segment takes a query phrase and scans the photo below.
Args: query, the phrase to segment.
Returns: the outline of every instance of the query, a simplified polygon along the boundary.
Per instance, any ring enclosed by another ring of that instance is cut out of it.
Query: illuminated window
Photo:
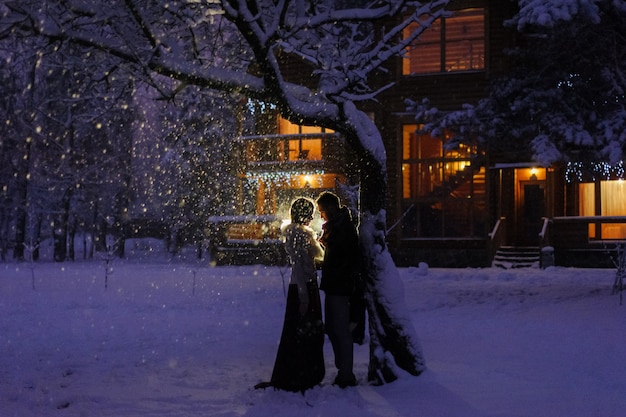
[[[595,190],[594,192],[595,184],[593,183],[582,183],[578,185],[579,191],[579,216],[595,216]]]
[[[582,183],[578,185],[579,193],[579,216],[626,216],[626,182],[623,180],[611,180],[609,181],[599,181],[600,193],[600,197],[599,206],[596,202],[596,190],[597,184],[592,182]],[[592,238],[613,239],[622,239],[626,238],[626,224],[620,223],[602,223],[601,228],[601,234],[596,234],[595,224],[590,224],[589,235]]]
[[[600,196],[599,214],[596,209],[595,192],[596,183],[582,183],[578,185],[579,191],[579,216],[626,216],[626,182],[623,180],[615,180],[613,181],[600,181]]]
[[[402,168],[403,178],[403,192],[404,198],[415,198],[429,194],[446,180],[465,172],[465,168],[470,166],[472,157],[476,150],[462,144],[453,149],[445,149],[444,144],[450,137],[435,138],[428,134],[416,134],[417,125],[403,125],[403,164]]]
[[[334,131],[330,129],[327,129],[315,126],[307,126],[294,124],[287,120],[279,116],[279,134],[305,134],[328,133],[333,133]]]
[[[485,222],[486,202],[485,169],[477,161],[477,151],[475,147],[460,145],[449,148],[444,145],[451,138],[445,134],[443,138],[434,138],[428,134],[416,134],[417,124],[403,125],[402,168],[403,221],[402,229],[404,238],[419,237],[476,236],[483,232]]]
[[[295,124],[292,123],[285,119],[281,117],[279,119],[279,129],[278,133],[283,135],[288,134],[297,134],[302,133],[301,130],[302,126]]]
[[[304,135],[295,139],[289,140],[289,151],[288,160],[322,160],[322,140],[319,138],[314,138],[315,134],[332,133],[331,130],[313,126],[296,125],[280,117],[279,122],[279,134],[288,135]],[[304,136],[309,134],[311,137]]]
[[[322,153],[321,151],[322,143],[321,139],[297,139],[295,140],[289,140],[289,160],[322,160]]]
[[[407,50],[406,56],[403,62],[403,75],[463,71],[483,70],[485,66],[485,10],[480,8],[455,11],[453,16],[436,20]],[[415,30],[418,24],[414,24],[405,29],[405,36]]]

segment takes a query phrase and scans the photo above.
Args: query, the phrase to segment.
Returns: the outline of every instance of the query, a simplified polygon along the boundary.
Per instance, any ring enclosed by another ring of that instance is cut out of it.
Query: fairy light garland
[[[578,162],[568,162],[565,174],[565,178],[568,183],[590,181],[595,181],[598,179],[602,179],[606,180],[611,179],[624,179],[625,173],[625,169],[623,161],[621,161],[613,165],[603,162],[588,163]]]
[[[310,176],[312,180],[320,182],[320,187],[322,181],[320,176],[325,174],[325,170],[319,169],[321,170],[297,171],[286,171],[264,172],[246,172],[246,181],[252,185],[258,186],[261,182],[263,183],[284,184],[289,183],[294,180],[295,177],[300,176]]]

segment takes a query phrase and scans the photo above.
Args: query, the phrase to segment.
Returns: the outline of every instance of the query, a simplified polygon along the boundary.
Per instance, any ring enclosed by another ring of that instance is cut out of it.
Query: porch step
[[[507,246],[503,246],[498,249],[492,262],[492,266],[506,269],[517,268],[522,268],[533,267],[538,268],[540,265],[540,247],[527,247]]]

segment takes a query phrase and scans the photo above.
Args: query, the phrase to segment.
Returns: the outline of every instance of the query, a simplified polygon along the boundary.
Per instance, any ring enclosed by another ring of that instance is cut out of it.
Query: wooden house
[[[471,143],[450,148],[445,145],[452,137],[440,139],[418,134],[414,114],[407,111],[406,100],[428,98],[433,106],[444,111],[459,110],[464,103],[474,104],[486,95],[491,81],[511,69],[505,50],[518,42],[516,33],[502,24],[517,12],[515,2],[496,0],[452,0],[448,7],[455,12],[430,27],[410,49],[373,82],[385,85],[393,81],[395,86],[378,95],[376,102],[362,104],[379,128],[386,146],[388,171],[387,240],[391,254],[399,266],[416,265],[423,262],[435,267],[481,267],[495,265],[506,267],[541,265],[612,266],[610,256],[617,242],[626,238],[626,193],[623,166],[609,167],[602,164],[577,164],[543,167],[531,162],[530,153],[516,152],[494,154]],[[257,244],[276,237],[274,220],[287,217],[285,209],[294,196],[310,193],[312,198],[324,189],[336,189],[339,184],[350,183],[350,169],[341,138],[317,128],[294,126],[276,117],[274,130],[269,134],[240,139],[243,159],[240,190],[242,213],[270,216],[251,238]],[[231,231],[221,234],[222,241],[237,246],[237,231],[246,228],[235,225],[240,217],[227,220]],[[306,82],[307,73],[296,65],[293,76]],[[249,246],[248,235],[240,240]]]
[[[473,104],[486,95],[491,79],[507,72],[511,64],[504,52],[518,42],[515,32],[504,27],[503,22],[516,12],[516,2],[481,0],[460,0],[449,3],[454,14],[432,26],[395,66],[390,74],[397,85],[378,98],[381,105],[370,108],[384,137],[388,154],[389,180],[388,225],[396,225],[387,235],[393,257],[398,265],[415,265],[420,262],[439,267],[475,267],[495,265],[506,267],[538,265],[611,266],[616,243],[626,239],[626,190],[623,165],[611,167],[600,163],[575,164],[541,167],[531,161],[529,152],[491,153],[472,144],[446,149],[447,136],[442,140],[418,134],[414,115],[406,112],[405,99],[418,100],[427,96],[433,106],[441,110],[458,110],[465,103]]]

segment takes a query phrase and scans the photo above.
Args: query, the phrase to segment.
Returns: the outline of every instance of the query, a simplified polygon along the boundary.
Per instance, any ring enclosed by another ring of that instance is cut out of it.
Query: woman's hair
[[[294,223],[302,224],[308,221],[312,220],[314,211],[314,203],[310,200],[302,197],[295,200],[291,205],[290,213],[291,215],[291,221]]]

